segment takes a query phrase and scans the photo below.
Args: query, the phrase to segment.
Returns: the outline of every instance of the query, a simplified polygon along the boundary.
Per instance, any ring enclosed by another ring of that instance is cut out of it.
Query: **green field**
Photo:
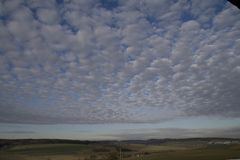
[[[185,141],[177,142],[172,141],[156,144],[148,144],[128,142],[121,142],[121,148],[119,142],[103,143],[76,144],[70,143],[59,143],[49,144],[45,143],[43,144],[39,143],[29,144],[12,144],[1,148],[0,153],[0,160],[118,160],[120,153],[120,147],[122,152],[122,159],[131,160],[180,160],[220,160],[235,159],[240,158],[240,144],[210,144],[204,141],[191,141],[183,142]]]

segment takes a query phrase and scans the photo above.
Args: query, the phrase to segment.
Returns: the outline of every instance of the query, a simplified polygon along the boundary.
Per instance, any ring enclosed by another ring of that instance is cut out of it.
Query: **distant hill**
[[[107,141],[107,140],[102,141],[78,140],[55,139],[0,139],[0,149],[9,146],[17,145],[30,144],[75,144],[116,144],[120,143],[139,144],[150,144],[155,145],[165,143],[191,143],[200,142],[205,143],[214,142],[233,141],[239,141],[240,143],[240,139],[234,138],[187,138],[183,139],[159,139],[139,140],[127,140],[117,141],[111,140]]]

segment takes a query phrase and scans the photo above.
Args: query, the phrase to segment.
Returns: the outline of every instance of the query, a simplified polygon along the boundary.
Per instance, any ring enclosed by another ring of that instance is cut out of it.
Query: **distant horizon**
[[[240,138],[240,128],[238,124],[240,123],[240,118],[230,119],[197,117],[199,118],[183,118],[172,121],[168,121],[154,124],[150,123],[138,123],[116,124],[109,123],[103,124],[37,124],[28,124],[0,123],[1,129],[0,134],[0,138],[54,138],[68,139],[91,140],[104,140],[139,139],[179,138],[206,137],[219,137],[236,138]]]
[[[191,138],[164,138],[154,139],[156,138],[152,139],[129,139],[121,140],[115,139],[117,140],[111,139],[113,140],[108,139],[104,140],[88,140],[82,139],[84,140],[78,139],[59,139],[45,138],[47,139],[43,138],[40,139],[36,138],[28,138],[24,139],[20,138],[16,139],[10,139],[0,138],[0,140],[14,140],[12,141],[17,140],[51,140],[55,141],[53,140],[60,141],[71,141],[88,142],[115,142],[134,141],[143,141],[166,140],[192,140],[190,139],[194,140],[197,139],[208,140],[212,140],[210,139],[215,140],[240,140],[240,138],[236,138],[220,137],[193,137]]]

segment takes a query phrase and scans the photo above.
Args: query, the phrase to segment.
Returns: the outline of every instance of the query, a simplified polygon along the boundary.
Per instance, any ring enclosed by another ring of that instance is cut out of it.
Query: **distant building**
[[[222,144],[226,145],[235,144],[240,144],[240,141],[236,140],[222,140],[218,141],[211,141],[207,143],[210,144]]]

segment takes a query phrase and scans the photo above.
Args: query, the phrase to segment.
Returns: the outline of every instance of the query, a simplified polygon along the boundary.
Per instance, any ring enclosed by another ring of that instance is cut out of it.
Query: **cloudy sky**
[[[213,136],[240,137],[240,10],[225,0],[114,0],[0,0],[0,138],[62,138],[85,139],[137,139],[176,137],[190,137]]]

